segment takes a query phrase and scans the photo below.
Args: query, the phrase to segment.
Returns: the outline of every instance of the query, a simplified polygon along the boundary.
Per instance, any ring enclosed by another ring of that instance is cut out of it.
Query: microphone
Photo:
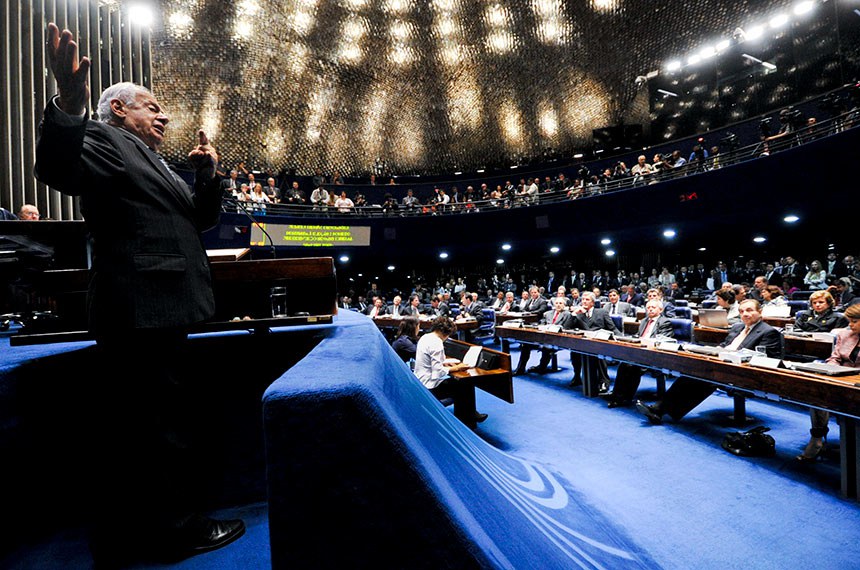
[[[262,223],[257,220],[247,209],[243,203],[239,200],[233,200],[235,203],[246,217],[263,232],[264,236],[268,239],[271,246],[272,258],[274,259],[277,257],[274,242],[271,236],[265,228]]]

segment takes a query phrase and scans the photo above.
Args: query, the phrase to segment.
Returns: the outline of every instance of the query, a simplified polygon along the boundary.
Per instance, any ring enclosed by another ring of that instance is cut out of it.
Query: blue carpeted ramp
[[[272,559],[274,568],[612,568],[658,567],[623,531],[590,507],[568,484],[540,465],[521,460],[491,447],[459,422],[424,389],[386,343],[376,327],[365,317],[348,312],[337,317],[337,325],[311,353],[270,386],[264,397],[264,423],[267,459]]]

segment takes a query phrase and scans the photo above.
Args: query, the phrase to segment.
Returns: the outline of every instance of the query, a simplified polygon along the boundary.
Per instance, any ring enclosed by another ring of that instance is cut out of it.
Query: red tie
[[[654,321],[653,319],[649,319],[643,332],[642,337],[643,338],[650,338],[650,332]]]
[[[556,311],[555,313],[551,324],[555,324],[556,321],[559,313]]]

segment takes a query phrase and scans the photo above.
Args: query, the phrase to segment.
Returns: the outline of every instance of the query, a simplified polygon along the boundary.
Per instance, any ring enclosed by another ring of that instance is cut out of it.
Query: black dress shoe
[[[481,413],[476,411],[475,414],[474,418],[477,423],[480,423],[484,421],[488,418],[488,414],[484,413]]]
[[[243,521],[238,519],[228,520],[219,520],[197,515],[193,515],[168,532],[167,543],[167,555],[179,558],[185,558],[218,549],[234,541],[243,535],[245,531],[245,525]]]
[[[626,407],[630,405],[631,403],[630,401],[610,400],[607,405],[608,408]]]
[[[637,399],[636,404],[637,410],[644,415],[653,424],[658,425],[662,424],[662,413],[657,406],[649,406],[638,400]]]
[[[542,367],[538,366],[535,366],[528,369],[528,373],[533,373],[544,374],[548,372],[547,368]]]
[[[569,386],[572,387],[578,387],[582,386],[582,382],[581,378],[577,377],[576,377],[570,382]]]

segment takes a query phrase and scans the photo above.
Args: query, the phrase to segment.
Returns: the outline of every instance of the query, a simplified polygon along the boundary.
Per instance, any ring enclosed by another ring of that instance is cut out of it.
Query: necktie
[[[158,153],[154,153],[165,168],[172,177],[179,185],[184,191],[187,196],[191,198],[191,194],[188,187],[187,183],[177,174],[172,170],[166,160]]]
[[[653,319],[649,319],[643,332],[641,336],[643,338],[650,338],[651,334],[651,329],[652,331],[654,321]]]
[[[612,304],[610,314],[615,314],[616,310],[616,304]]]
[[[745,339],[748,335],[751,328],[747,326],[726,348],[730,350],[738,350]]]
[[[556,320],[557,320],[558,316],[559,313],[556,311],[552,320],[552,324],[555,324]]]

